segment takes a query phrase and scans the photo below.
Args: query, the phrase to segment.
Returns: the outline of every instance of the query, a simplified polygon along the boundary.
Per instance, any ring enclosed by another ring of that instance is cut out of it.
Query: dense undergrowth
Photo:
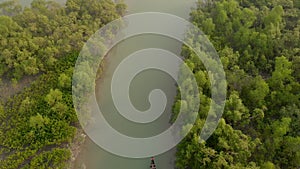
[[[200,91],[201,104],[198,118],[190,134],[178,145],[177,160],[177,167],[184,169],[199,169],[206,168],[210,169],[229,168],[296,169],[300,167],[300,77],[300,5],[298,0],[268,0],[264,1],[246,0],[208,0],[199,2],[197,8],[191,12],[191,21],[201,29],[211,40],[220,56],[226,73],[228,88],[227,100],[223,116],[217,129],[206,142],[200,143],[199,138],[209,108],[210,98],[210,83],[208,79],[207,72],[198,57],[187,47],[183,47],[182,53],[186,58],[187,65],[192,69],[197,80]],[[174,107],[174,114],[178,113],[180,107],[177,103],[184,102],[189,103],[189,100],[178,100]],[[192,41],[197,42],[196,36]]]
[[[5,169],[28,168],[32,169],[55,168],[67,168],[71,155],[70,144],[73,140],[77,129],[80,127],[73,107],[71,79],[78,54],[84,43],[94,32],[107,23],[119,17],[123,12],[126,6],[123,4],[115,4],[109,0],[68,0],[65,7],[51,1],[35,0],[31,3],[31,7],[26,7],[23,11],[16,1],[10,1],[0,5],[0,49],[0,77],[11,80],[16,85],[24,76],[33,75],[38,76],[37,80],[31,83],[30,87],[26,88],[19,93],[10,98],[1,99],[6,101],[0,104],[0,168]]]

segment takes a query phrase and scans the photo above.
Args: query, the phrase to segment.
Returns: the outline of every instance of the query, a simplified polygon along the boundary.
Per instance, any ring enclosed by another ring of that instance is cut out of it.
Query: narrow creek
[[[96,81],[96,92],[98,104],[101,108],[103,115],[113,128],[122,133],[130,136],[141,137],[148,137],[158,134],[167,129],[170,125],[169,121],[171,116],[172,107],[176,93],[176,82],[167,74],[157,70],[147,70],[137,75],[130,85],[130,98],[134,106],[140,110],[146,110],[149,108],[148,95],[154,89],[161,89],[166,95],[168,99],[167,106],[165,111],[160,118],[148,124],[139,124],[131,122],[121,116],[115,108],[110,91],[111,80],[114,72],[119,63],[125,58],[136,51],[147,48],[158,48],[168,50],[175,54],[180,55],[182,44],[170,38],[154,35],[140,35],[125,40],[114,47],[108,54],[107,60],[105,62],[105,70],[100,80]],[[150,162],[150,158],[142,159],[133,159],[116,156],[102,149],[87,137],[87,138],[75,162],[75,168],[100,169],[149,169]],[[195,4],[197,0],[124,0],[128,7],[128,14],[143,12],[161,12],[173,14],[188,20],[191,9]],[[156,157],[157,169],[171,169],[175,168],[175,156],[176,148]]]

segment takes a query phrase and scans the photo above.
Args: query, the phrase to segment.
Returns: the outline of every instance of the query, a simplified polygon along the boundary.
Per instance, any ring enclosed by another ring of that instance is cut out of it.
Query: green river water
[[[137,137],[148,137],[160,133],[165,130],[170,126],[169,122],[171,114],[171,110],[175,95],[176,95],[176,83],[168,74],[155,70],[148,70],[138,74],[132,82],[130,88],[130,98],[134,106],[140,110],[145,110],[149,108],[148,96],[151,90],[156,89],[162,89],[168,98],[167,108],[160,118],[153,122],[148,124],[137,124],[129,121],[119,115],[113,103],[110,92],[110,85],[111,79],[116,67],[122,60],[135,51],[147,48],[159,48],[168,50],[178,55],[180,54],[182,44],[172,39],[166,37],[151,35],[142,35],[140,36],[132,37],[118,44],[110,51],[109,56],[106,61],[104,73],[101,78],[101,79],[96,82],[96,87],[98,103],[104,116],[113,128],[124,134]],[[89,139],[87,139],[83,146],[82,150],[76,160],[75,168],[100,169],[148,169],[150,164],[150,158],[142,159],[132,159],[117,156],[103,150]],[[173,14],[188,20],[191,9],[195,4],[195,0],[125,0],[125,2],[128,6],[128,14],[143,12],[161,12]],[[167,152],[156,157],[157,169],[173,169],[174,167],[176,147],[175,148]]]

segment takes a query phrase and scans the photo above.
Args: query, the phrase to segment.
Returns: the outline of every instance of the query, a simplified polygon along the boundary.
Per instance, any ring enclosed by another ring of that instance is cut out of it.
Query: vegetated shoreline
[[[71,169],[75,168],[75,161],[77,160],[78,156],[82,150],[83,148],[83,146],[86,141],[86,136],[87,136],[83,130],[80,126],[78,126],[76,134],[72,142],[70,143],[69,147],[70,153],[71,151],[71,156],[68,162],[68,168]]]
[[[35,82],[40,76],[40,73],[39,75],[31,76],[25,76],[21,79],[15,84],[10,80],[6,78],[5,77],[1,79],[0,88],[0,103],[5,103],[10,99],[22,92],[22,90],[23,90],[31,86],[31,84]],[[66,144],[71,154],[70,158],[67,162],[66,160],[67,166],[70,169],[71,169],[75,167],[75,162],[82,149],[84,144],[86,140],[86,135],[79,122],[74,126],[77,130],[75,135],[73,139],[70,143]],[[0,156],[1,160],[2,156]]]
[[[4,25],[4,30],[10,30],[1,36],[1,40],[11,39],[17,45],[16,50],[11,50],[9,42],[0,47],[8,51],[14,51],[6,56],[5,61],[1,60],[0,72],[2,80],[0,78],[0,122],[5,121],[8,123],[2,123],[3,129],[0,130],[1,136],[1,143],[8,146],[5,151],[13,152],[7,155],[1,153],[0,168],[19,168],[25,166],[36,166],[40,165],[40,167],[48,165],[43,159],[49,159],[49,165],[55,165],[59,168],[64,164],[63,168],[68,168],[67,161],[72,161],[80,153],[80,147],[84,142],[85,135],[83,130],[77,121],[72,109],[72,95],[69,81],[72,77],[72,68],[76,59],[68,55],[77,51],[85,40],[92,32],[79,33],[82,31],[97,29],[97,24],[104,25],[110,21],[115,19],[119,16],[115,6],[108,0],[100,5],[103,13],[110,13],[102,20],[97,20],[94,18],[104,15],[95,8],[96,13],[89,13],[90,9],[84,8],[80,8],[81,12],[86,11],[91,18],[82,23],[80,13],[70,6],[60,7],[50,4],[57,10],[49,9],[46,2],[42,1],[36,1],[33,8],[27,8],[25,13],[17,10],[10,13],[5,10],[0,9],[0,13],[8,14],[5,16],[1,16],[0,20]],[[38,17],[48,18],[40,22],[46,25],[51,29],[52,33],[56,31],[58,35],[66,35],[54,37],[54,34],[48,33],[34,29],[23,23],[29,22],[34,24],[39,23],[35,18],[30,21],[24,21],[30,17],[25,14],[31,14]],[[49,104],[45,99],[46,95],[57,97],[59,101],[55,110],[49,109],[55,106]],[[44,145],[55,145],[55,149],[36,154]],[[56,41],[62,39],[67,40],[58,45],[50,43],[51,37]],[[30,49],[28,53],[24,52],[20,49],[27,48],[26,41],[30,42]],[[8,62],[14,66],[4,69],[2,64]],[[24,55],[23,60],[16,59],[17,53]],[[73,36],[75,32],[79,32],[76,36],[76,42],[72,43]],[[58,155],[55,162],[51,161],[52,155]],[[63,74],[63,84],[59,84],[59,78]],[[68,21],[75,24],[69,29]],[[36,135],[41,131],[46,134],[39,136]],[[32,150],[27,149],[28,145],[33,145]],[[14,7],[19,5],[15,3],[8,7]],[[85,22],[91,22],[96,24],[93,26]],[[21,123],[22,127],[14,128],[15,125],[20,125]],[[25,43],[19,42],[20,36]],[[22,103],[22,112],[18,111]],[[13,77],[11,82],[8,77],[8,75]],[[40,40],[45,40],[45,43],[41,43]],[[14,70],[19,66],[18,72]],[[68,30],[65,33],[61,30]],[[5,158],[9,155],[12,158]],[[42,54],[45,58],[41,59]],[[6,104],[8,101],[10,105]]]
[[[75,169],[76,165],[76,161],[78,160],[79,153],[80,154],[84,148],[84,144],[85,146],[87,139],[85,138],[89,136],[86,134],[79,121],[78,120],[78,124],[75,126],[77,129],[77,131],[73,139],[70,143],[68,147],[71,153],[71,157],[70,158],[67,162],[68,169]],[[108,55],[105,55],[103,59],[99,66],[99,69],[96,76],[95,82],[98,81],[101,81],[102,78],[101,77],[104,73],[106,63],[108,62]],[[86,164],[82,163],[80,165],[81,169],[83,167],[84,169],[85,165]],[[96,87],[96,83],[95,83],[95,87]]]

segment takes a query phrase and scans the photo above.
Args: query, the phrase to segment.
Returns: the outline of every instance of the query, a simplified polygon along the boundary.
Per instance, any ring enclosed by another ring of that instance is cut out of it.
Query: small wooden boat
[[[154,159],[154,157],[152,157],[151,160],[150,169],[156,169],[156,165]]]

